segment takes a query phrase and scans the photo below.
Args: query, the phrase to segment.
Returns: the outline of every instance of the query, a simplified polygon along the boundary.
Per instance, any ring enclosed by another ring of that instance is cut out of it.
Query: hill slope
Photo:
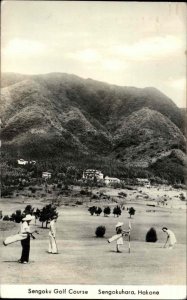
[[[134,165],[146,167],[152,162],[153,158],[159,156],[163,153],[167,152],[169,149],[178,148],[185,150],[185,139],[178,127],[166,117],[157,111],[151,110],[148,108],[142,108],[142,109],[131,114],[129,117],[125,118],[123,122],[116,132],[114,140],[115,140],[115,144],[114,149],[115,155],[126,163],[128,163],[128,161],[132,161]]]
[[[88,79],[83,79],[77,76],[61,73],[54,73],[42,75],[25,75],[8,73],[2,75],[1,107],[0,111],[2,120],[2,134],[3,148],[15,155],[36,158],[51,158],[55,156],[62,156],[67,152],[85,154],[92,154],[104,157],[111,157],[127,164],[148,167],[159,155],[172,149],[179,149],[185,152],[185,139],[182,133],[183,127],[182,114],[179,108],[166,96],[154,88],[146,88],[122,87],[108,84]]]

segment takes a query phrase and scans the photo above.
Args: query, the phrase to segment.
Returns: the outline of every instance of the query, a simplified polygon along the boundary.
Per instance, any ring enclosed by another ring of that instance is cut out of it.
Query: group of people
[[[21,234],[25,234],[26,236],[26,238],[22,239],[21,242],[22,249],[21,258],[17,261],[24,264],[26,264],[29,262],[30,246],[30,240],[31,236],[34,240],[35,238],[33,234],[34,233],[38,233],[38,231],[37,230],[31,231],[30,224],[30,223],[34,218],[34,217],[30,215],[26,215],[22,220],[20,232]],[[49,242],[48,253],[54,254],[58,254],[58,251],[56,239],[56,228],[55,224],[57,220],[57,216],[55,216],[51,218],[49,226]]]
[[[21,243],[22,249],[21,258],[17,261],[26,265],[29,261],[30,247],[30,238],[36,239],[33,233],[38,233],[38,231],[37,230],[31,231],[30,224],[30,222],[35,218],[29,214],[30,215],[26,215],[22,220],[21,226],[20,233],[22,236]],[[116,234],[109,239],[108,240],[109,243],[113,241],[116,241],[116,251],[117,253],[121,253],[120,246],[124,244],[123,236],[128,236],[129,238],[129,243],[130,241],[130,235],[131,227],[129,222],[129,229],[127,230],[122,229],[123,224],[122,222],[118,222],[115,227],[116,227]],[[54,254],[58,254],[58,249],[56,239],[56,226],[57,216],[55,215],[50,219],[49,230],[49,242],[48,253]],[[165,241],[164,247],[168,246],[169,250],[170,248],[171,250],[176,242],[176,238],[174,233],[166,227],[163,227],[162,230],[167,236],[166,243]],[[6,245],[5,242],[4,245]]]
[[[123,230],[122,228],[123,224],[122,222],[118,222],[116,225],[116,234],[108,240],[109,243],[115,240],[116,240],[116,251],[117,253],[121,253],[120,249],[120,245],[124,245],[123,236],[129,236],[130,234],[131,227],[129,225],[129,230]],[[169,250],[170,248],[171,250],[177,241],[174,233],[166,227],[163,227],[162,230],[167,236],[166,241],[163,247],[165,248],[168,246]]]

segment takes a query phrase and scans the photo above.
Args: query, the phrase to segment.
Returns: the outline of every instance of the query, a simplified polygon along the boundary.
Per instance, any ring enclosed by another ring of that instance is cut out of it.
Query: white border
[[[1,298],[9,298],[40,299],[105,299],[171,299],[186,299],[186,286],[175,286],[167,285],[159,286],[131,285],[99,285],[42,285],[15,285],[1,284]]]

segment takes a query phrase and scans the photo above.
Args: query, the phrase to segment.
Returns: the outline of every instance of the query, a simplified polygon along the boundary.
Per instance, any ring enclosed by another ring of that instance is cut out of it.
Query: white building
[[[17,162],[19,165],[24,165],[28,164],[28,161],[27,161],[23,159],[18,159]]]
[[[138,184],[144,186],[148,186],[146,187],[150,186],[150,182],[149,179],[145,178],[137,178],[137,180]]]
[[[108,185],[115,183],[120,183],[120,179],[112,177],[106,176],[105,179],[105,184]]]
[[[42,172],[42,178],[46,179],[50,179],[51,177],[51,173],[49,172]]]
[[[94,180],[95,177],[97,180],[102,180],[103,178],[103,173],[100,171],[92,169],[87,169],[87,170],[83,172],[83,174],[82,178],[85,179],[89,179]]]

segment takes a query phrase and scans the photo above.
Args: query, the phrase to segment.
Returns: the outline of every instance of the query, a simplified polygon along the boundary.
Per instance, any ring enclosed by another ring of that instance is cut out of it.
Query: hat
[[[116,224],[116,228],[121,226],[125,223],[119,222]]]
[[[27,216],[22,219],[24,221],[30,221],[34,219],[34,216],[32,216],[29,214],[27,215],[25,215]]]

